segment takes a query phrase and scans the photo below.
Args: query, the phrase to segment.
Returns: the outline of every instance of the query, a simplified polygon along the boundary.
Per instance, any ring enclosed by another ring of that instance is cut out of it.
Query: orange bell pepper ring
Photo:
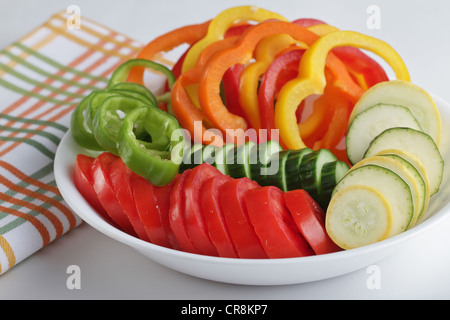
[[[149,60],[153,60],[158,53],[169,51],[183,44],[187,44],[191,45],[201,39],[206,35],[210,21],[203,22],[205,23],[184,26],[168,32],[158,37],[151,41],[138,53],[137,58]],[[135,82],[144,85],[144,80],[143,80],[145,68],[137,67],[132,69],[127,80],[129,82]]]
[[[280,131],[280,137],[283,143],[287,148],[294,149],[298,149],[306,147],[299,133],[299,127],[295,115],[296,110],[301,101],[311,94],[322,94],[326,84],[326,79],[324,74],[325,64],[329,61],[332,56],[330,51],[335,47],[346,46],[355,47],[371,51],[381,57],[391,66],[395,73],[397,78],[408,81],[410,80],[408,71],[400,55],[389,45],[383,41],[363,34],[351,31],[336,31],[322,37],[313,44],[310,47],[305,53],[300,63],[299,74],[297,78],[290,81],[285,84],[280,91],[277,102],[275,106],[275,125]],[[346,85],[342,83],[337,86]]]
[[[207,46],[216,41],[223,39],[227,31],[233,24],[240,23],[247,21],[253,21],[260,22],[272,19],[287,21],[285,18],[278,14],[255,6],[241,6],[235,7],[223,11],[214,18],[209,25],[207,33],[204,38],[203,38],[193,45],[187,54],[183,63],[182,72],[185,72],[195,67],[196,62],[200,54]]]
[[[215,53],[229,47],[234,44],[238,36],[232,36],[219,41],[214,42],[202,51],[198,59],[194,68],[180,75],[176,81],[172,88],[171,97],[172,109],[181,126],[191,134],[191,138],[199,140],[204,144],[211,144],[220,148],[224,143],[222,133],[207,128],[209,122],[202,111],[194,104],[186,89],[191,86],[197,85],[201,76],[201,72],[203,67],[211,56]]]
[[[227,49],[220,51],[213,56],[204,67],[198,90],[200,104],[205,115],[213,124],[217,128],[224,132],[228,129],[233,129],[236,131],[245,131],[248,127],[246,121],[241,117],[230,113],[224,105],[220,97],[220,84],[225,71],[230,67],[236,64],[246,64],[252,59],[254,50],[259,41],[268,36],[276,34],[287,34],[295,39],[304,43],[310,47],[320,37],[305,28],[289,22],[277,21],[267,21],[254,26],[241,36],[235,45]],[[362,89],[355,83],[346,70],[346,66],[336,57],[331,52],[327,60],[327,65],[331,71],[337,77],[335,81],[340,88],[348,93],[348,95],[354,99],[358,99],[362,94]],[[291,119],[296,124],[295,110],[301,103],[297,103],[294,113],[290,113]],[[290,130],[295,130],[294,135],[299,136],[298,127],[293,129],[291,125]],[[297,149],[304,148],[304,144],[297,144]],[[345,70],[343,74],[340,70]]]

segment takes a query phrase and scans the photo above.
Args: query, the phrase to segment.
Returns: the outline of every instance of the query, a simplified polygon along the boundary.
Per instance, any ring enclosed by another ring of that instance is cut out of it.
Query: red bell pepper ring
[[[269,258],[287,258],[309,256],[314,255],[314,252],[311,248],[308,243],[299,231],[292,217],[287,209],[283,195],[283,191],[276,187],[272,186],[266,186],[248,191],[245,195],[245,201],[249,217],[260,240]]]
[[[341,251],[343,250],[335,244],[328,235],[325,228],[325,213],[323,210],[306,191],[300,189],[289,191],[284,193],[284,197],[286,205],[298,228],[303,236],[307,241],[317,255]]]
[[[267,70],[262,80],[258,93],[258,99],[261,121],[261,127],[264,129],[268,129],[268,137],[270,140],[270,135],[271,129],[275,129],[274,112],[276,95],[280,88],[287,82],[297,76],[298,72],[298,66],[305,50],[291,50],[277,57]]]
[[[199,204],[200,190],[202,186],[208,179],[216,176],[223,175],[220,171],[210,164],[204,163],[192,169],[192,170],[184,182],[184,196],[185,200],[184,219],[188,235],[194,245],[200,252],[202,254],[213,256],[217,256],[218,254],[216,247],[212,243],[202,212],[201,208]]]
[[[93,186],[96,194],[100,202],[110,217],[119,227],[123,231],[132,236],[137,236],[137,235],[127,215],[122,208],[115,194],[112,183],[109,176],[112,164],[118,157],[108,152],[104,152],[96,157],[92,166],[93,179],[94,183]]]
[[[231,238],[236,247],[239,257],[251,259],[268,258],[248,216],[244,198],[247,191],[253,189],[261,187],[257,183],[247,178],[241,178],[239,179],[234,179],[224,184],[221,190],[221,204],[227,225],[230,232]]]
[[[207,226],[211,240],[216,248],[220,257],[237,258],[239,257],[235,246],[232,240],[223,212],[220,202],[221,188],[224,184],[232,179],[232,178],[226,175],[218,175],[206,181],[201,188],[200,193],[199,204]]]
[[[239,90],[240,76],[245,67],[244,65],[240,64],[236,64],[228,69],[225,73],[222,80],[223,84],[226,106],[228,110],[232,113],[240,116],[244,118],[248,122],[245,114],[242,109],[239,99]]]

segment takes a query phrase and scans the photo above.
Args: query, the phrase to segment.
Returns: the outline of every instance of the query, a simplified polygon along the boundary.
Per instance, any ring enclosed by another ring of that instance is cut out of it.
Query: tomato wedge
[[[78,154],[76,158],[73,175],[74,183],[76,187],[80,193],[93,208],[98,213],[109,222],[113,222],[112,221],[101,204],[95,192],[93,184],[94,183],[92,175],[92,165],[95,159],[95,158],[82,154]]]
[[[220,200],[225,218],[232,240],[236,247],[239,257],[252,259],[256,258],[268,258],[268,257],[249,219],[246,206],[245,207],[244,197],[247,191],[253,189],[260,188],[260,186],[255,182],[247,178],[241,178],[239,179],[234,179],[226,183],[222,186]]]
[[[325,212],[305,190],[299,189],[290,191],[284,193],[284,197],[286,205],[302,235],[303,235],[316,254],[324,254],[343,250],[333,242],[328,235],[325,228]]]
[[[269,258],[286,258],[308,256],[315,254],[305,239],[300,233],[294,221],[286,207],[283,192],[279,188],[272,186],[266,186],[248,191],[245,196],[245,202],[248,210],[248,214],[258,236]]]
[[[136,233],[141,240],[150,241],[136,207],[131,186],[131,177],[134,173],[125,165],[121,158],[117,158],[111,165],[109,174],[113,190],[120,205],[127,216]]]
[[[219,256],[224,257],[235,258],[239,257],[233,242],[232,242],[230,233],[228,229],[220,202],[221,188],[224,184],[233,179],[226,175],[218,175],[207,180],[203,185],[200,190],[199,204],[207,226],[211,240],[217,249]]]
[[[93,182],[93,186],[96,194],[100,202],[110,217],[119,227],[123,231],[133,236],[137,236],[126,213],[122,208],[116,196],[111,182],[109,173],[110,173],[112,163],[119,158],[110,152],[104,152],[95,158],[92,166]]]
[[[169,220],[167,214],[167,223],[163,223],[163,218],[164,212],[169,209],[166,205],[166,201],[161,197],[163,193],[170,194],[170,189],[168,186],[160,187],[155,186],[139,175],[133,174],[131,179],[132,193],[136,208],[150,242],[164,247],[173,248],[173,244],[169,239],[169,234],[171,233],[170,226],[168,227]],[[160,197],[157,197],[157,188],[164,188],[166,191],[160,193]]]
[[[213,244],[210,238],[209,234],[199,203],[200,190],[204,182],[215,176],[224,175],[217,168],[207,163],[203,163],[203,164],[196,166],[186,178],[184,185],[185,206],[184,213],[184,219],[188,235],[194,245],[202,254],[214,256],[218,255],[217,249]]]
[[[181,174],[177,175],[173,182],[173,187],[170,193],[169,220],[170,226],[179,245],[181,250],[187,252],[199,254],[200,252],[194,245],[190,239],[187,232],[184,219],[185,202],[184,189],[185,180],[192,170],[193,169],[187,169]]]

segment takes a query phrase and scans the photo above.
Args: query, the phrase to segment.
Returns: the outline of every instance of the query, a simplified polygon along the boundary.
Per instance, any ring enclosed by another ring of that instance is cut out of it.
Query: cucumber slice
[[[401,80],[393,80],[379,83],[369,89],[360,99],[356,104],[350,116],[349,122],[352,122],[355,116],[364,110],[380,103],[387,104],[401,105],[408,108],[418,121],[423,131],[430,135],[439,147],[441,137],[442,125],[440,114],[432,98],[425,90],[410,82]]]
[[[267,176],[275,173],[279,170],[279,166],[273,163],[270,163],[270,158],[275,154],[283,150],[282,146],[277,142],[273,140],[270,140],[265,142],[259,143],[256,148],[253,148],[250,154],[250,168],[252,180],[256,181],[262,186],[268,185],[266,180]]]
[[[300,167],[302,160],[304,156],[313,152],[313,150],[309,148],[302,148],[304,149],[293,150],[289,155],[286,161],[285,166],[285,170],[287,190],[291,190],[302,189],[301,181],[300,176]]]
[[[230,157],[226,161],[228,169],[228,174],[233,178],[241,178],[246,177],[252,179],[251,175],[250,162],[250,154],[254,151],[252,150],[256,147],[256,143],[252,141],[249,141],[231,150]]]
[[[389,204],[385,197],[378,191],[375,188],[364,185],[353,185],[341,189],[333,196],[327,210],[325,222],[326,231],[332,240],[339,246],[344,249],[351,249],[374,243],[385,239],[389,236],[392,226],[392,219],[393,213]]]
[[[346,141],[347,156],[350,162],[354,164],[361,160],[370,143],[374,138],[387,129],[395,127],[408,127],[418,130],[422,130],[417,120],[407,108],[402,106],[382,104],[379,104],[364,110],[357,114],[349,125]]]
[[[409,153],[418,158],[425,168],[426,170],[430,185],[430,192],[431,196],[438,192],[442,181],[444,165],[444,162],[440,152],[434,140],[426,133],[409,128],[393,128],[385,131],[375,138],[371,143],[365,154],[365,158],[370,157],[384,150],[393,149],[398,149]]]
[[[299,172],[302,189],[306,191],[317,201],[321,200],[322,195],[322,191],[321,178],[322,168],[325,163],[332,162],[338,160],[336,156],[328,149],[321,149],[312,152],[304,156],[301,163]]]
[[[213,165],[215,160],[215,154],[218,148],[216,146],[210,145],[203,145],[202,156],[202,163],[207,163],[211,165]]]
[[[429,205],[430,197],[430,187],[428,179],[426,175],[426,171],[424,167],[416,157],[403,151],[397,150],[384,150],[376,155],[388,157],[394,159],[399,162],[413,174],[415,178],[418,183],[424,198],[424,202],[422,211],[417,219],[416,223],[423,217]]]
[[[266,176],[266,181],[267,185],[275,186],[283,191],[287,191],[286,174],[285,165],[286,167],[286,162],[292,150],[286,150],[275,154],[269,159],[270,163],[273,163],[274,161],[278,161],[278,170],[273,174]]]
[[[362,160],[352,167],[351,170],[353,170],[359,167],[369,164],[377,165],[388,169],[394,172],[402,178],[409,186],[411,191],[414,208],[414,213],[410,223],[408,229],[414,225],[422,211],[424,207],[425,201],[425,190],[420,187],[419,182],[416,178],[420,178],[420,175],[416,176],[408,169],[406,161],[400,162],[402,161],[390,158],[383,156],[374,156]]]
[[[199,143],[195,143],[197,144],[192,144],[191,146],[184,149],[183,155],[183,159],[180,165],[179,169],[179,173],[181,173],[188,169],[190,169],[198,165],[197,161],[201,161],[201,157],[203,145]]]
[[[318,200],[320,205],[325,211],[328,206],[333,191],[336,186],[342,178],[346,175],[350,168],[345,162],[337,160],[337,161],[325,163],[322,169],[321,176],[322,198]]]
[[[333,192],[330,205],[335,195],[341,190],[350,186],[367,186],[375,189],[382,194],[385,199],[387,200],[392,211],[392,227],[388,237],[394,236],[406,230],[414,214],[414,208],[412,196],[410,188],[406,182],[398,175],[389,169],[375,165],[369,165],[365,165],[349,171],[341,180],[337,185]]]
[[[230,150],[231,152],[235,148],[235,144],[231,143],[229,143],[224,145],[216,150],[215,155],[214,166],[220,171],[224,174],[229,175],[228,168],[228,164],[226,164],[230,161],[228,159],[230,156]]]

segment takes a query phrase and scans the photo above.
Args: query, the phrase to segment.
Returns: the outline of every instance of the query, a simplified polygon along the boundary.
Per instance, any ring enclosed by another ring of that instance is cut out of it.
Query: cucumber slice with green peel
[[[300,168],[302,160],[304,156],[313,152],[313,150],[309,148],[302,148],[304,149],[293,150],[288,156],[286,160],[285,168],[286,181],[287,189],[290,190],[302,189],[301,181],[300,176]]]
[[[325,219],[325,227],[328,234],[333,241],[339,246],[344,249],[351,249],[375,243],[385,239],[391,234],[393,213],[388,201],[376,188],[364,185],[352,185],[341,189],[335,193],[328,207]]]
[[[228,162],[230,162],[229,158],[232,156],[233,149],[235,148],[235,144],[231,143],[228,143],[217,149],[215,153],[215,157],[214,166],[220,171],[224,174],[229,175],[228,168]]]
[[[283,191],[287,191],[286,172],[285,168],[287,160],[292,150],[286,150],[275,154],[270,158],[269,162],[273,164],[274,160],[278,162],[278,170],[273,174],[266,176],[266,181],[267,185],[275,186]]]
[[[249,141],[231,150],[230,157],[226,161],[228,169],[228,174],[233,178],[241,178],[246,177],[252,179],[251,175],[250,162],[250,156],[253,152],[253,150],[256,146],[256,143],[252,141]]]
[[[322,168],[321,177],[322,196],[319,200],[320,205],[325,211],[327,207],[331,198],[332,193],[334,189],[341,179],[346,175],[350,168],[349,168],[348,164],[342,161],[337,160],[337,161],[325,163]]]
[[[418,121],[423,131],[431,136],[438,146],[441,139],[442,123],[440,114],[434,101],[427,91],[410,82],[401,80],[394,80],[379,83],[373,86],[361,97],[355,105],[349,119],[350,124],[356,115],[368,108],[381,103],[399,105],[407,107]]]
[[[352,167],[351,170],[353,170],[359,167],[370,164],[377,165],[388,169],[394,172],[402,178],[409,186],[411,191],[414,208],[414,213],[410,223],[408,229],[414,226],[424,207],[425,201],[425,190],[421,188],[418,180],[416,179],[421,177],[419,176],[415,176],[412,172],[408,170],[406,161],[402,162],[399,160],[394,159],[383,156],[373,156],[362,160]]]
[[[389,237],[395,236],[406,230],[412,219],[414,212],[414,208],[411,190],[407,183],[396,173],[386,168],[370,164],[351,170],[342,178],[333,191],[330,206],[335,195],[341,190],[350,186],[367,186],[376,189],[387,200],[392,211],[392,227],[389,234]]]
[[[370,143],[374,138],[387,129],[395,127],[408,127],[418,130],[422,130],[417,120],[409,110],[408,108],[401,106],[395,105],[379,104],[364,110],[357,114],[349,125],[346,141],[347,157],[353,165],[362,159]]]
[[[196,144],[192,144],[191,146],[184,149],[183,155],[183,159],[181,163],[179,168],[179,172],[181,173],[188,169],[190,169],[198,165],[197,161],[201,161],[202,157],[203,148],[203,144],[197,143]]]
[[[416,157],[403,151],[397,150],[385,150],[376,154],[379,156],[383,156],[388,157],[400,162],[406,168],[414,175],[420,187],[423,191],[424,195],[424,202],[422,211],[417,219],[416,223],[423,217],[429,205],[430,197],[430,187],[425,168]]]
[[[272,163],[270,163],[270,159],[273,155],[278,153],[283,150],[282,146],[277,142],[273,140],[270,140],[265,142],[260,143],[254,148],[250,154],[250,168],[252,179],[262,186],[267,185],[266,179],[268,175],[271,175],[275,173],[279,170],[279,165]]]
[[[317,202],[322,196],[322,189],[321,178],[322,168],[325,163],[332,162],[338,160],[336,156],[328,149],[321,149],[312,152],[304,156],[301,163],[299,172],[302,189],[306,190]]]
[[[216,146],[210,145],[203,145],[202,158],[202,163],[207,163],[211,165],[213,165],[215,161],[215,154],[218,148]]]
[[[419,160],[425,168],[426,170],[430,186],[430,195],[432,196],[438,192],[442,181],[444,166],[444,161],[440,152],[434,140],[426,133],[409,128],[393,128],[386,130],[373,140],[365,154],[365,158],[370,157],[382,151],[392,149],[397,149],[411,154]]]

